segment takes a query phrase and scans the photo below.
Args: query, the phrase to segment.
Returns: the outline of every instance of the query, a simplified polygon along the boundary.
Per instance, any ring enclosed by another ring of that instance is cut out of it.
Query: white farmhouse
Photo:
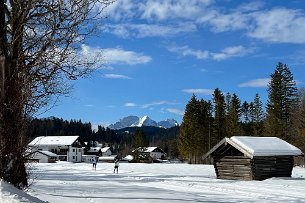
[[[63,161],[74,162],[81,162],[82,160],[82,156],[83,152],[82,148],[86,144],[81,140],[79,136],[42,136],[40,137],[36,137],[33,141],[28,144],[29,149],[33,152],[36,151],[48,151],[58,155],[59,159],[59,160]]]
[[[141,154],[147,157],[148,154],[153,160],[160,159],[164,159],[164,158],[166,154],[163,150],[157,147],[141,147],[137,149],[132,152],[137,151]]]

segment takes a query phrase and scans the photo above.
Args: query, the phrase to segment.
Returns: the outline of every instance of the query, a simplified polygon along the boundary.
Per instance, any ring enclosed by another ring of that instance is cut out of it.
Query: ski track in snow
[[[298,168],[293,171],[300,171],[300,174],[294,173],[293,178],[274,178],[263,181],[246,181],[224,180],[216,179],[213,166],[209,165],[167,164],[136,164],[122,163],[119,169],[119,174],[113,174],[113,164],[107,163],[98,163],[97,170],[92,170],[91,164],[80,163],[76,164],[62,162],[54,164],[38,164],[34,168],[32,172],[38,175],[28,193],[43,200],[51,203],[62,202],[99,202],[107,200],[107,203],[116,202],[192,202],[305,202],[305,168]]]

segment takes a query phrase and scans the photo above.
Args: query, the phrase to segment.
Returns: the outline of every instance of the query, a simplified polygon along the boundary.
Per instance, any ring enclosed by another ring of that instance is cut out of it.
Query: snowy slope
[[[268,203],[305,202],[305,169],[298,167],[293,168],[292,178],[273,178],[262,181],[244,181],[224,180],[216,179],[213,165],[166,164],[141,164],[121,163],[119,169],[119,174],[113,174],[113,163],[98,163],[96,170],[92,170],[92,165],[85,163],[76,163],[60,162],[53,164],[36,164],[32,166],[33,168],[32,174],[36,177],[33,185],[26,194],[19,191],[13,190],[6,184],[1,183],[0,187],[1,191],[0,202],[41,202],[37,198],[51,203],[66,202],[80,203],[91,202],[105,202],[110,203],[117,202],[121,203],[138,202],[152,203],[183,202],[261,202]]]
[[[22,191],[17,189],[11,185],[1,180],[0,181],[0,202],[3,203],[17,203],[21,202],[34,203],[45,203],[45,201],[43,201]]]
[[[133,127],[139,127],[148,126],[152,126],[157,127],[157,122],[151,119],[147,116],[143,116],[145,117],[140,118],[138,122],[137,122],[130,126]]]

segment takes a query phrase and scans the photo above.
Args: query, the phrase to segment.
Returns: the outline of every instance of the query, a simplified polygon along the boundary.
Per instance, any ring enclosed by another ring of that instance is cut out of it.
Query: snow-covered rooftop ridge
[[[110,147],[105,147],[101,148],[101,150],[103,153],[110,149]]]
[[[100,147],[89,147],[91,148],[87,151],[90,152],[97,152],[103,148]]]
[[[152,152],[158,147],[147,147],[145,150],[145,152]]]
[[[281,139],[276,137],[262,137],[242,136],[234,136],[229,139],[244,149],[252,155],[250,156],[275,156],[288,155],[295,156],[302,155],[302,151],[296,147]]]
[[[47,156],[52,157],[58,157],[58,155],[49,151],[36,151],[39,152]]]
[[[33,141],[29,143],[29,146],[46,145],[70,145],[74,143],[78,138],[80,136],[39,136],[41,137],[36,137]]]

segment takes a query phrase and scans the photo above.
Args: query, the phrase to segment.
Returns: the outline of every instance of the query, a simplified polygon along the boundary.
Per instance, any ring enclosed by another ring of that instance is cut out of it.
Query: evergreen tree
[[[197,128],[199,138],[198,136],[198,138],[197,149],[198,147],[197,154],[198,158],[197,159],[198,161],[196,162],[200,162],[201,161],[200,157],[209,151],[210,145],[210,136],[211,130],[210,128],[212,120],[212,105],[210,101],[206,101],[202,99],[199,101],[200,109],[200,115],[199,113],[200,119],[196,125],[198,126]]]
[[[268,86],[268,94],[267,111],[266,128],[266,132],[268,135],[277,136],[289,142],[292,142],[294,138],[293,137],[294,131],[296,128],[293,123],[293,111],[297,105],[297,90],[295,81],[293,80],[293,76],[289,69],[287,65],[282,63],[278,63],[273,74],[271,74],[271,80]]]
[[[251,135],[256,136],[261,136],[263,135],[264,127],[263,122],[264,124],[265,114],[263,110],[263,104],[260,100],[260,98],[258,92],[255,96],[254,101],[250,103],[250,115],[251,131]]]
[[[218,88],[216,89],[215,89],[213,94],[214,112],[213,128],[212,130],[211,145],[212,146],[216,145],[219,141],[225,137],[225,113],[225,99],[223,94]]]
[[[301,88],[298,92],[298,97],[299,103],[298,108],[295,109],[293,119],[294,117],[294,124],[296,124],[298,126],[296,139],[295,140],[294,145],[301,149],[301,151],[305,152],[305,88]]]
[[[133,141],[132,145],[134,150],[133,157],[134,155],[134,159],[137,163],[141,159],[139,155],[140,155],[139,150],[145,149],[143,148],[148,146],[145,145],[147,144],[146,141],[145,135],[143,130],[139,129],[137,129],[133,137]]]
[[[197,149],[196,144],[198,144],[198,132],[196,123],[198,123],[200,111],[200,106],[198,100],[197,100],[195,95],[193,95],[187,105],[185,111],[180,129],[180,133],[178,139],[178,147],[181,154],[184,159],[187,159],[189,163],[193,163],[195,158],[196,152]]]
[[[246,101],[242,104],[241,108],[242,122],[242,128],[243,130],[242,135],[244,135],[248,136],[252,134],[251,130],[250,113],[250,103],[249,105],[247,101]]]
[[[180,130],[180,133],[178,139],[178,147],[181,154],[183,158],[188,160],[189,163],[202,163],[201,157],[209,150],[210,138],[210,129],[212,121],[212,105],[210,101],[206,101],[202,99],[199,102],[196,98],[194,94],[186,106],[185,114],[184,115]]]
[[[234,93],[231,98],[228,93],[227,96],[227,106],[226,125],[226,132],[227,136],[229,136],[240,135],[241,131],[240,119],[241,111],[240,101],[237,95]]]

